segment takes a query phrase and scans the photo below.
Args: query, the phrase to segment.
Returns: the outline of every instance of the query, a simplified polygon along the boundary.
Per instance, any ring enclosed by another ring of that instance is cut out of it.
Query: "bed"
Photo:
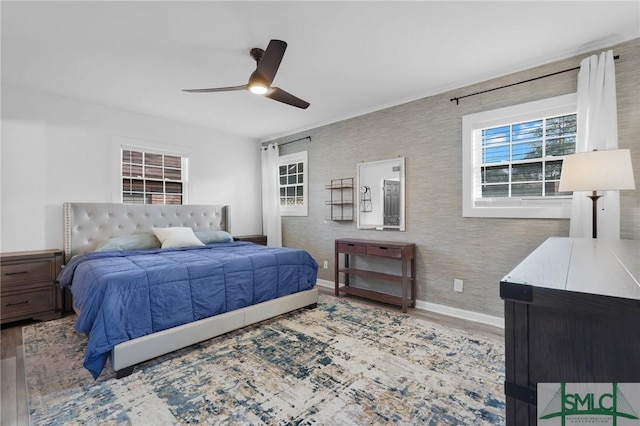
[[[59,276],[61,286],[69,288],[73,296],[73,309],[77,312],[76,330],[89,335],[84,365],[96,379],[102,371],[108,358],[118,378],[131,374],[136,364],[223,334],[297,309],[317,306],[318,294],[315,283],[319,266],[305,250],[261,246],[228,238],[228,207],[211,205],[136,205],[101,203],[64,203],[64,240],[65,266]],[[159,231],[166,232],[171,231],[185,231],[201,240],[201,245],[161,248],[156,236],[166,243]]]

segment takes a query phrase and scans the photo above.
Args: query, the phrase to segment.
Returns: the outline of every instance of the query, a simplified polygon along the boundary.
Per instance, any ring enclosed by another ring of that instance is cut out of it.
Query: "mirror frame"
[[[392,230],[405,231],[405,157],[395,157],[397,158],[370,162],[365,162],[357,164],[357,184],[356,189],[358,196],[354,202],[357,202],[357,216],[357,228],[365,230]],[[383,223],[379,225],[363,224],[361,218],[361,208],[360,204],[361,200],[360,189],[363,186],[372,186],[371,184],[366,185],[366,182],[362,182],[361,174],[361,170],[368,166],[380,166],[387,164],[400,166],[399,176],[400,184],[400,210],[399,225],[384,225]]]

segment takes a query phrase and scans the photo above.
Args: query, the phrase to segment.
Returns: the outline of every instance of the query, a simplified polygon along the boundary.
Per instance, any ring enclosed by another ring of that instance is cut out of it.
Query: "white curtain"
[[[281,222],[279,203],[278,166],[279,152],[279,146],[274,143],[262,148],[262,203],[263,225],[263,232],[267,237],[267,242],[269,246],[282,247]]]
[[[618,149],[617,115],[615,79],[615,68],[613,52],[609,51],[583,59],[578,76],[577,93],[577,131],[576,152],[583,152],[595,150]],[[598,238],[611,239],[619,239],[620,231],[620,212],[619,191],[603,191],[598,202],[597,222]],[[570,225],[570,236],[590,238],[592,234],[592,200],[586,196],[592,193],[576,191],[573,197]]]

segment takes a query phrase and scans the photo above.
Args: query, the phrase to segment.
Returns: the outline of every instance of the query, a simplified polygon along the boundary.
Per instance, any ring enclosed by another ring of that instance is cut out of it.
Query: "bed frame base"
[[[132,374],[135,365],[154,358],[253,324],[302,308],[316,308],[318,299],[318,291],[315,287],[308,290],[271,300],[176,327],[121,343],[113,348],[110,355],[111,364],[116,373],[116,378],[122,378]]]
[[[116,371],[115,372],[116,379],[120,379],[128,376],[132,374],[134,370],[134,366],[130,366]]]

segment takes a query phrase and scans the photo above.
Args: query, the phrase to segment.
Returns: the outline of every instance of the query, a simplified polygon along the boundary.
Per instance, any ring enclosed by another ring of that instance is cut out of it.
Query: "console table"
[[[402,307],[402,312],[407,312],[407,307],[415,307],[416,293],[416,287],[415,244],[411,243],[357,239],[336,239],[335,244],[335,295],[339,296],[340,292],[395,305]],[[387,258],[398,260],[401,265],[401,275],[397,275],[351,267],[350,256],[360,256],[367,256]],[[352,286],[350,284],[350,275],[355,275],[395,282],[402,286],[402,297]],[[344,285],[340,286],[340,273],[344,273]],[[340,253],[344,258],[343,267],[340,266]]]
[[[609,240],[562,238],[549,238],[500,282],[500,295],[505,304],[505,369],[506,425],[537,425],[537,383],[585,383],[640,382],[640,245],[639,240]]]

